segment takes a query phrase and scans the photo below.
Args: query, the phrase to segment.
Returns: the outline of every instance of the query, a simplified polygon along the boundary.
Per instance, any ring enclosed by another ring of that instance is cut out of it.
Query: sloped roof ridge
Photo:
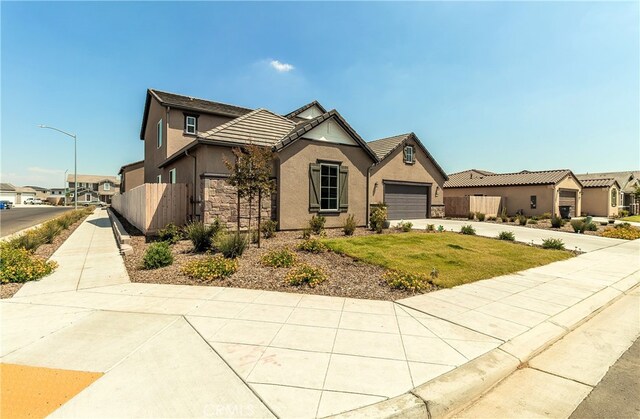
[[[191,99],[223,105],[242,109],[250,111],[254,109],[225,102],[218,101],[216,100],[206,99],[199,97],[170,92],[164,90],[149,88],[152,93],[156,94],[156,92],[173,95]],[[160,102],[164,101],[156,95],[156,97]]]
[[[398,137],[407,137],[414,133],[412,132],[409,132],[405,133],[394,135],[369,141],[368,143],[370,144],[375,142],[387,140]]]
[[[318,106],[323,113],[327,113],[326,109],[321,105],[319,101],[315,100],[312,101],[284,115],[284,117],[288,119],[294,117],[315,105],[316,106]]]

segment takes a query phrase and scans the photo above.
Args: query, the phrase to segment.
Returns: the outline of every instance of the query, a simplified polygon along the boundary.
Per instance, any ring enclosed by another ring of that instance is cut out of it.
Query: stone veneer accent
[[[235,230],[237,226],[237,196],[235,187],[228,184],[225,178],[219,177],[217,178],[204,178],[201,183],[202,187],[202,205],[203,223],[210,224],[217,216],[229,230]],[[250,205],[247,199],[241,199],[240,207],[241,229],[248,228],[248,220],[250,206],[252,215],[252,228],[257,227],[258,201],[257,196]],[[275,215],[275,205],[276,201],[275,192],[269,197],[263,197],[262,202],[262,220],[267,220],[272,219],[272,214]]]
[[[445,216],[445,206],[443,205],[433,205],[431,206],[430,217],[433,218],[444,218]]]

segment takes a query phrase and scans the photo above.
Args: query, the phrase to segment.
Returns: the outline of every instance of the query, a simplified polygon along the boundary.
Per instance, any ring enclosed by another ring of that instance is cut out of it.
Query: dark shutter
[[[313,163],[309,165],[309,210],[316,212],[320,210],[320,164],[313,164]]]
[[[348,167],[341,164],[339,174],[339,186],[340,190],[339,199],[339,210],[342,212],[347,212],[349,204],[348,203]]]

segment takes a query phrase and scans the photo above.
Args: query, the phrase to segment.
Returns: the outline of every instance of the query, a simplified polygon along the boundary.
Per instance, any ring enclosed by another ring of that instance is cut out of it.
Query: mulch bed
[[[300,251],[296,251],[299,262],[322,268],[328,276],[328,279],[312,288],[308,286],[292,286],[285,282],[285,277],[290,268],[275,268],[263,266],[260,262],[262,255],[271,250],[287,247],[295,251],[295,246],[302,241],[300,231],[279,231],[272,239],[262,239],[261,248],[257,248],[255,244],[248,247],[239,259],[239,268],[237,272],[224,280],[205,281],[193,279],[181,273],[181,268],[186,262],[208,256],[192,252],[193,248],[190,241],[183,240],[171,246],[174,259],[173,265],[153,270],[146,270],[141,267],[145,250],[151,244],[138,232],[125,222],[124,226],[132,236],[130,241],[134,252],[125,257],[125,264],[132,282],[168,284],[203,285],[256,289],[309,294],[383,300],[395,300],[413,295],[411,291],[391,289],[382,279],[385,269],[330,252],[315,254]],[[344,237],[342,229],[326,229],[326,237]],[[375,234],[367,229],[358,227],[353,236]],[[385,234],[394,234],[393,230],[389,232]]]
[[[64,230],[57,236],[55,238],[51,244],[42,244],[35,250],[34,255],[44,259],[50,258],[53,254],[66,240],[87,217],[83,217],[83,218],[71,225],[68,229]],[[11,298],[22,287],[23,283],[10,283],[6,284],[0,284],[0,299]]]

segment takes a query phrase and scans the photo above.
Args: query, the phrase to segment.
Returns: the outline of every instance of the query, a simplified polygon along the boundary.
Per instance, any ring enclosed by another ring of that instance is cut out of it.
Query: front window
[[[111,187],[111,184],[109,182],[105,182],[103,186],[103,188],[105,191],[109,191]]]
[[[616,207],[617,205],[617,199],[618,193],[616,189],[614,187],[611,191],[611,205],[612,207]]]
[[[186,116],[185,117],[185,129],[186,133],[191,134],[196,134],[197,128],[197,118],[194,116],[188,115]]]
[[[170,183],[175,184],[176,182],[176,169],[174,168],[169,171],[170,180]]]
[[[414,162],[414,150],[413,146],[406,146],[404,149],[404,162],[409,164],[413,164]]]
[[[530,199],[530,205],[531,209],[536,209],[537,205],[537,196],[531,196]]]
[[[157,175],[157,183],[162,183],[162,179],[161,175]]]
[[[85,201],[91,201],[91,194],[85,194]]]
[[[330,164],[321,164],[321,178],[320,209],[324,211],[338,211],[338,178],[339,166]]]
[[[157,124],[157,148],[160,148],[162,145],[162,139],[163,135],[162,130],[162,119],[160,119]]]

